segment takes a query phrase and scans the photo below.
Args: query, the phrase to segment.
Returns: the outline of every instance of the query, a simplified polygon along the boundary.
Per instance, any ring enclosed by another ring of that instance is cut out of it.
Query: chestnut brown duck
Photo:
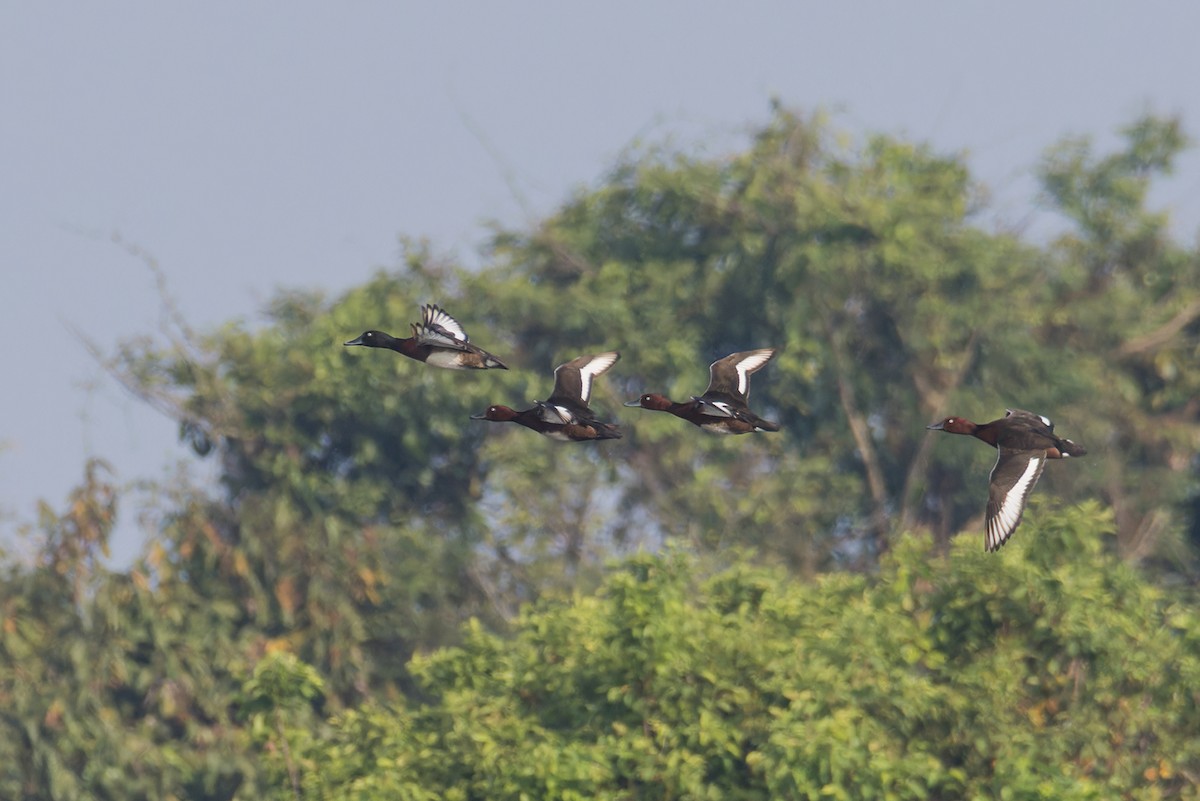
[[[598,354],[580,356],[555,368],[555,385],[552,394],[544,401],[535,401],[533,407],[519,411],[503,405],[493,405],[483,412],[470,418],[500,422],[514,422],[558,441],[584,441],[622,438],[618,425],[601,422],[588,405],[594,380],[608,370],[619,358],[619,352],[611,351]]]
[[[715,434],[745,434],[753,432],[776,432],[780,425],[757,416],[748,408],[748,400],[750,376],[765,366],[775,356],[775,350],[769,348],[733,353],[710,364],[710,382],[704,393],[685,402],[676,402],[661,394],[648,393],[623,405],[666,412],[692,423],[705,431]]]
[[[1037,482],[1048,459],[1060,459],[1083,456],[1088,452],[1083,446],[1055,434],[1053,423],[1045,416],[1018,409],[1007,409],[1005,417],[980,425],[962,417],[949,417],[940,422],[927,426],[927,429],[972,436],[998,449],[997,460],[990,474],[988,499],[985,518],[985,549],[990,552],[998,550],[1012,535],[1020,523],[1027,499]]]

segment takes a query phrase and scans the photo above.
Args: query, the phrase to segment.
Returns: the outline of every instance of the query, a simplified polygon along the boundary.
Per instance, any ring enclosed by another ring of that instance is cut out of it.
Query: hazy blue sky
[[[141,262],[110,241],[114,232],[157,257],[184,314],[200,328],[255,314],[278,286],[341,291],[396,263],[398,235],[428,237],[437,249],[474,261],[489,218],[515,225],[552,209],[577,188],[595,183],[630,143],[671,137],[721,153],[744,144],[744,132],[765,120],[772,96],[795,108],[833,108],[837,125],[855,132],[878,130],[930,141],[943,150],[966,153],[977,175],[997,192],[992,218],[1012,223],[1026,221],[1035,203],[1031,171],[1041,150],[1063,135],[1083,132],[1111,144],[1113,130],[1144,111],[1180,112],[1192,134],[1200,137],[1200,6],[1182,2],[908,3],[475,3],[73,4],[4,2],[0,30],[0,381],[0,533],[32,518],[38,497],[60,506],[89,454],[111,460],[123,481],[155,477],[185,457],[172,425],[107,381],[71,333],[73,326],[109,349],[122,338],[157,331],[160,310],[151,276]],[[1200,159],[1193,151],[1158,199],[1178,212],[1181,233],[1191,239],[1200,221]],[[126,556],[137,541],[135,526],[124,522],[117,551]]]

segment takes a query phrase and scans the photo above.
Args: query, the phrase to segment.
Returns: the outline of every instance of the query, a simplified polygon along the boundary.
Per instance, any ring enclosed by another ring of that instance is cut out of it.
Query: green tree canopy
[[[1200,791],[1200,624],[1194,606],[1156,587],[1111,554],[1112,517],[1091,503],[1065,510],[1041,503],[1042,522],[1029,526],[1038,548],[1009,548],[995,559],[981,557],[975,537],[962,535],[948,554],[937,554],[929,537],[903,536],[872,578],[841,572],[806,583],[726,555],[726,568],[704,568],[711,560],[678,551],[633,557],[613,570],[594,595],[547,598],[523,610],[508,637],[469,625],[462,644],[415,660],[414,669],[432,704],[390,707],[372,704],[336,717],[331,739],[314,745],[305,789],[314,797],[368,799],[663,799],[1196,798]]]
[[[847,793],[855,780],[878,798],[1012,793],[1019,797],[1195,796],[1195,619],[1183,601],[1142,576],[1195,580],[1200,414],[1194,364],[1200,335],[1200,254],[1175,242],[1147,194],[1186,143],[1175,119],[1136,120],[1112,154],[1075,139],[1051,151],[1041,167],[1048,204],[1062,213],[1066,232],[1047,247],[979,223],[985,197],[960,158],[890,136],[840,137],[826,122],[778,109],[740,152],[712,158],[664,148],[634,153],[535,226],[496,232],[482,268],[470,271],[412,245],[402,265],[337,298],[281,290],[262,321],[197,332],[175,317],[167,330],[123,345],[108,364],[129,389],[180,424],[181,439],[220,477],[214,488],[172,476],[149,490],[147,547],[129,570],[109,570],[103,559],[121,493],[97,463],[61,512],[45,507],[31,561],[5,559],[0,601],[1,796],[17,798],[258,798],[267,790],[389,788],[398,797],[458,797],[651,795]],[[1046,413],[1090,455],[1048,467],[1024,527],[998,558],[983,555],[979,522],[993,451],[924,430],[951,412],[987,421],[1013,406]],[[493,402],[519,406],[549,393],[556,363],[611,348],[624,356],[597,384],[592,405],[625,428],[625,440],[564,446],[527,431],[469,420]],[[713,438],[670,416],[618,406],[648,390],[685,398],[704,389],[708,363],[733,351],[772,346],[780,353],[754,380],[753,408],[784,426],[778,434]],[[368,327],[404,334],[422,302],[440,302],[513,369],[472,374],[437,370],[394,354],[340,346]],[[688,558],[636,556],[610,576],[608,560],[659,551],[668,540]]]

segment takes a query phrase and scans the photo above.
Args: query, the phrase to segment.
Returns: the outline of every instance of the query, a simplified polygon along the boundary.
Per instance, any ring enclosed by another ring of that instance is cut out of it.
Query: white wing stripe
[[[693,396],[693,400],[699,402],[704,409],[704,413],[716,417],[735,417],[735,411],[728,403],[721,401],[705,400],[697,396]]]
[[[614,364],[618,357],[617,352],[608,352],[597,356],[580,368],[581,388],[581,398],[585,405],[589,402],[593,378],[603,374]]]
[[[449,332],[444,332],[424,325],[418,327],[418,338],[424,343],[454,347],[463,345],[466,340],[456,339],[452,336],[448,336]]]
[[[773,357],[775,351],[767,349],[753,352],[735,365],[738,377],[738,393],[745,396],[748,392],[749,375],[761,367]]]
[[[1015,483],[1004,496],[1001,504],[994,518],[989,522],[988,531],[989,544],[993,550],[1008,538],[1019,523],[1027,497],[1038,474],[1043,458],[1042,456],[1034,456],[1028,462],[1025,470]]]

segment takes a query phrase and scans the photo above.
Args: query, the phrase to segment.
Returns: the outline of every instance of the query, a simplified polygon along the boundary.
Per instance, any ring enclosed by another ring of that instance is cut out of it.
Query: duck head
[[[486,411],[481,414],[471,415],[470,419],[496,421],[511,421],[517,417],[517,412],[509,407],[502,405],[491,405]]]
[[[356,338],[344,343],[345,346],[386,347],[396,339],[389,334],[376,330],[368,330]]]
[[[625,402],[623,406],[632,407],[639,407],[654,410],[665,410],[674,404],[672,401],[663,395],[655,393],[647,393],[642,395],[636,400]]]

